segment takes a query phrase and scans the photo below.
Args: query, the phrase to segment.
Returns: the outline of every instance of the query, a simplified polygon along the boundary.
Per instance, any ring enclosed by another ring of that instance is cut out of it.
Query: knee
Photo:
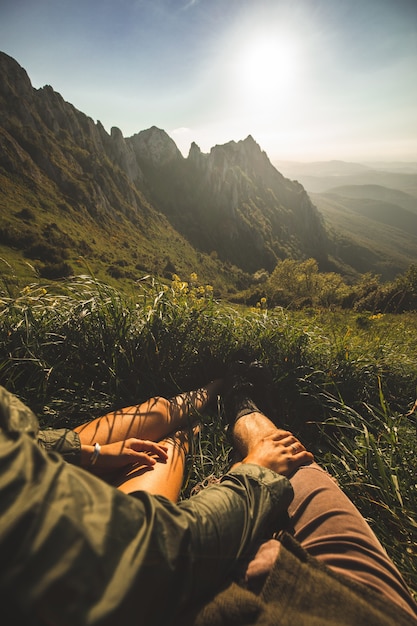
[[[149,412],[153,415],[155,419],[159,419],[162,421],[169,421],[171,417],[172,410],[171,403],[167,398],[158,396],[154,398]]]

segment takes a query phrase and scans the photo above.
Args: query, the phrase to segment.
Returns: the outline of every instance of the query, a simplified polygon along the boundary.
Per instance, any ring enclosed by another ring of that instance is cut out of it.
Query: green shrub
[[[59,263],[63,259],[68,258],[68,253],[66,249],[62,247],[58,248],[46,242],[39,241],[29,246],[25,252],[25,256],[31,259],[38,259],[42,261],[47,262],[54,264]]]
[[[34,211],[30,208],[26,207],[16,213],[16,217],[17,217],[25,221],[33,222],[36,221],[36,215]]]
[[[73,274],[72,268],[70,264],[64,261],[58,261],[54,262],[48,263],[38,268],[39,274],[42,278],[53,280],[67,277]]]

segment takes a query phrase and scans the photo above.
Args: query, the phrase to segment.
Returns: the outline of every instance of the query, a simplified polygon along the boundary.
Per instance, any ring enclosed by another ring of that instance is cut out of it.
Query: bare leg
[[[182,393],[171,399],[167,399],[160,397],[153,398],[139,405],[130,406],[107,414],[88,423],[79,426],[74,429],[80,436],[81,444],[87,444],[98,443],[102,445],[109,443],[126,440],[130,437],[159,441],[171,433],[186,427],[192,423],[206,406],[218,393],[222,385],[222,380],[216,380],[203,387],[193,391]]]
[[[167,446],[168,458],[165,463],[159,462],[155,464],[152,468],[140,466],[132,467],[127,474],[123,475],[113,483],[122,491],[129,494],[138,491],[143,490],[156,495],[160,495],[164,496],[173,502],[177,502],[180,492],[184,476],[185,458],[189,448],[189,444],[192,434],[191,430],[183,430],[160,442]]]
[[[263,414],[258,411],[242,416],[235,422],[233,430],[233,442],[236,465],[244,458],[248,459],[258,445],[272,437],[280,446],[285,448],[285,458],[277,456],[275,456],[276,464],[275,471],[288,477],[292,475],[300,465],[308,464],[312,462],[314,457],[294,435],[288,431],[277,428],[272,421]]]
[[[268,419],[265,415],[259,412],[254,412],[239,418],[235,424],[233,430],[233,445],[235,452],[240,459],[246,457],[252,448],[258,444],[263,438],[276,432],[277,428],[272,421]]]

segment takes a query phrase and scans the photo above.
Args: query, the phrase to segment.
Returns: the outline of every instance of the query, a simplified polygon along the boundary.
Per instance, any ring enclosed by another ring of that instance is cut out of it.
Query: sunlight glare
[[[246,45],[238,62],[239,66],[239,79],[243,90],[248,93],[252,93],[255,99],[269,97],[276,98],[290,89],[294,81],[297,66],[296,51],[294,43],[287,39],[276,37],[259,37]]]

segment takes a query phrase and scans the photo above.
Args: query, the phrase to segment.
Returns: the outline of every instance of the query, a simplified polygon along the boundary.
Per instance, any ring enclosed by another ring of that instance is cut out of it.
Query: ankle
[[[277,429],[273,422],[262,413],[258,412],[254,412],[243,416],[235,422],[232,433],[233,444],[242,456],[246,456],[250,450],[258,444],[261,440],[277,431]]]

